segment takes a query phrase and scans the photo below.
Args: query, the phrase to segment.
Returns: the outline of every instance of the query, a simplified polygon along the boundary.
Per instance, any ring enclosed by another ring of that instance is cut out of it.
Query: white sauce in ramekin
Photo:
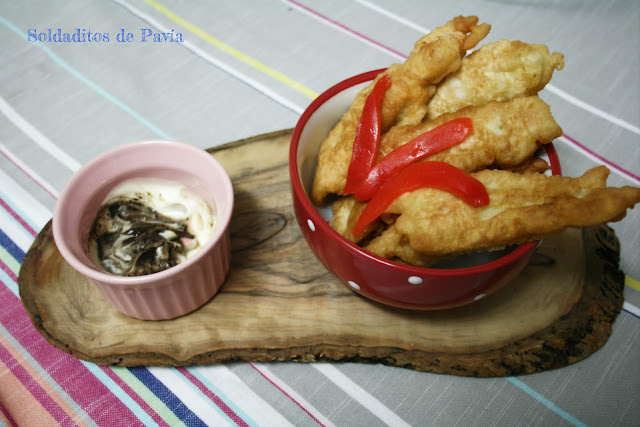
[[[178,243],[185,249],[180,253],[175,254],[175,264],[180,263],[191,257],[207,243],[215,228],[215,220],[214,209],[206,203],[204,199],[182,184],[173,181],[148,178],[134,178],[117,185],[105,198],[101,206],[107,206],[117,202],[135,202],[141,204],[163,216],[169,218],[177,224],[185,224],[187,233],[193,238],[179,238],[175,232],[169,229],[155,234],[173,245]],[[102,235],[114,231],[108,227],[116,222],[105,222],[96,229],[96,222],[92,231],[91,250],[91,256],[96,264],[115,274],[136,275],[149,273],[125,274],[123,267],[132,260],[131,246],[124,243],[131,237],[127,234],[130,224],[125,221],[118,221],[119,227],[119,236],[116,241],[115,250],[111,250],[109,256],[100,257],[96,235]],[[167,244],[157,250],[157,257],[166,256]]]

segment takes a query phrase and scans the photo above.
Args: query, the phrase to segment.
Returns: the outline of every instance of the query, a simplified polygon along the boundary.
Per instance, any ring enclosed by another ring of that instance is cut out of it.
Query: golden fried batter
[[[467,50],[472,48],[485,37],[491,27],[487,24],[478,24],[478,17],[457,17],[418,40],[405,63],[392,65],[382,74],[390,74],[392,84],[384,96],[382,107],[382,123],[383,133],[395,124],[415,124],[420,122],[426,114],[428,101],[435,91],[435,87],[444,77],[458,69]],[[358,93],[350,108],[343,116],[322,144],[318,156],[318,163],[311,194],[312,200],[319,205],[328,194],[341,192],[344,187],[356,131],[366,98],[381,75],[373,83]]]
[[[529,171],[542,171],[547,169],[547,163],[541,159],[535,162],[532,158],[540,143],[545,144],[562,135],[562,130],[557,124],[551,114],[549,106],[537,96],[519,98],[506,102],[492,102],[480,107],[468,107],[458,112],[443,115],[433,121],[411,126],[396,126],[382,137],[379,159],[385,156],[394,149],[427,131],[457,117],[471,117],[475,131],[460,144],[426,158],[429,162],[434,160],[447,162],[467,172],[472,172],[493,166],[505,169],[525,169],[526,163]],[[358,202],[352,198],[335,201],[332,206],[334,219],[331,223],[332,227],[348,239],[354,241],[351,231],[360,213],[366,204]],[[366,238],[373,229],[368,226],[359,239]]]
[[[515,166],[508,169],[512,172],[517,173],[523,174],[530,173],[543,173],[550,169],[549,164],[544,159],[536,157],[532,157]]]
[[[562,135],[562,130],[553,118],[549,106],[537,96],[524,97],[505,102],[491,102],[479,107],[467,107],[457,112],[445,114],[434,120],[411,126],[395,126],[381,138],[379,157],[380,159],[396,148],[425,132],[455,118],[468,117],[472,119],[474,131],[461,143],[427,158],[431,161],[443,161],[470,172],[493,166],[501,168],[511,168],[520,164],[532,156],[540,144],[545,144]]]
[[[443,78],[459,69],[467,50],[471,49],[487,35],[490,29],[489,24],[478,24],[478,18],[474,16],[466,17],[458,16],[443,26],[437,28],[417,41],[407,59],[403,64],[392,64],[386,72],[391,76],[392,84],[385,96],[382,108],[382,127],[383,133],[394,125],[416,124],[420,122],[425,117],[427,110],[427,103],[436,91],[436,84],[441,82]]]
[[[388,212],[399,215],[394,224],[366,246],[367,250],[387,258],[398,257],[408,262],[424,265],[433,257],[457,255],[477,251],[498,250],[510,245],[536,240],[548,235],[560,232],[569,227],[589,227],[620,220],[626,215],[626,211],[640,201],[640,188],[630,187],[614,188],[605,186],[610,170],[603,165],[587,171],[582,177],[574,178],[536,174],[519,174],[498,170],[484,170],[472,175],[484,183],[490,197],[490,203],[482,207],[472,207],[453,195],[444,191],[426,188],[402,195],[389,207]]]
[[[380,236],[372,240],[369,244],[365,246],[366,250],[384,258],[391,259],[396,259],[405,263],[416,266],[421,266],[426,267],[442,260],[442,256],[429,255],[416,251],[408,244],[407,240],[403,235],[396,231],[395,227],[392,225],[382,232]]]
[[[355,239],[351,232],[358,218],[366,206],[366,203],[359,202],[352,195],[335,200],[332,204],[332,209],[333,215],[330,223],[331,227],[344,237],[353,242],[357,242],[378,228],[380,224],[380,221],[375,221],[367,226],[363,231],[359,237],[361,239]]]
[[[496,42],[487,44],[463,59],[460,69],[446,78],[438,87],[436,92],[429,102],[427,119],[431,120],[445,113],[455,111],[470,105],[482,105],[492,100],[503,101],[519,96],[536,95],[550,80],[554,70],[561,70],[564,65],[564,56],[556,52],[550,54],[547,46],[536,44],[529,44],[518,41],[501,40]]]

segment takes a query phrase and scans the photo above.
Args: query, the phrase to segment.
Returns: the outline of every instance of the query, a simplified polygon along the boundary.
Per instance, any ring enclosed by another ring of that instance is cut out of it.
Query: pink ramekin
[[[195,310],[210,300],[222,285],[229,270],[230,250],[228,227],[233,209],[234,197],[230,178],[220,163],[205,151],[185,143],[159,140],[152,140],[126,144],[101,154],[77,171],[64,188],[56,205],[53,217],[53,233],[55,242],[64,259],[78,272],[92,280],[104,296],[117,310],[131,317],[148,320],[172,319]],[[143,276],[125,277],[107,273],[95,265],[88,256],[89,233],[96,214],[106,195],[118,184],[131,178],[155,178],[175,181],[183,184],[202,197],[215,211],[215,229],[207,243],[189,259],[167,270]]]

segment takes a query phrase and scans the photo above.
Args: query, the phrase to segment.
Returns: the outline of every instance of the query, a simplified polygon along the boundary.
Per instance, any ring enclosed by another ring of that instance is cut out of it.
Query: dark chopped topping
[[[187,251],[183,242],[190,241],[195,237],[188,233],[186,223],[168,217],[137,201],[121,199],[117,199],[101,207],[97,215],[91,231],[90,238],[95,246],[95,253],[102,267],[114,274],[125,276],[141,276],[161,271],[176,265],[183,259]]]

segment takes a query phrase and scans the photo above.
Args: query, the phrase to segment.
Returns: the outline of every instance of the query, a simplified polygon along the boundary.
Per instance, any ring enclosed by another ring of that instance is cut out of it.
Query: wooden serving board
[[[141,321],[121,314],[108,304],[90,280],[74,271],[62,258],[53,241],[50,224],[42,230],[24,260],[19,277],[20,296],[37,330],[53,345],[81,359],[101,364],[133,365],[198,365],[240,360],[253,361],[292,361],[309,362],[325,360],[379,363],[425,371],[470,376],[500,376],[530,373],[561,367],[587,357],[603,345],[611,333],[612,323],[622,307],[623,275],[618,266],[619,248],[615,234],[608,226],[584,231],[573,230],[543,241],[531,264],[511,284],[485,299],[465,307],[436,312],[410,311],[381,305],[359,296],[333,277],[312,254],[297,225],[292,208],[288,167],[288,149],[291,131],[287,130],[233,143],[210,150],[232,176],[235,193],[235,210],[231,223],[232,256],[231,271],[220,292],[200,310],[170,321]]]

